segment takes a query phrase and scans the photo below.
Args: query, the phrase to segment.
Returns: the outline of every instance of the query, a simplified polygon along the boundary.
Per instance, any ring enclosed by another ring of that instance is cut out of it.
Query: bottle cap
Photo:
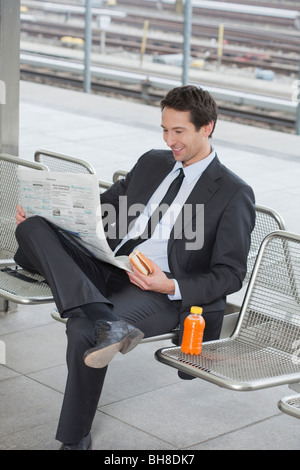
[[[202,314],[203,310],[202,307],[194,306],[192,306],[190,310],[191,313],[196,314]]]

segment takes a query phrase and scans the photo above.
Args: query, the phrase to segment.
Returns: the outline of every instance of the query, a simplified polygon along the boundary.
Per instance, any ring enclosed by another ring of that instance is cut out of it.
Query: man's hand
[[[173,280],[169,279],[163,271],[156,264],[151,261],[153,268],[153,273],[147,276],[139,272],[136,268],[132,267],[134,273],[127,272],[128,275],[131,282],[143,290],[148,290],[160,293],[173,295],[175,291],[175,285]]]
[[[17,225],[25,220],[26,216],[25,218],[25,213],[22,208],[21,205],[17,205],[17,212],[15,216],[16,222]]]

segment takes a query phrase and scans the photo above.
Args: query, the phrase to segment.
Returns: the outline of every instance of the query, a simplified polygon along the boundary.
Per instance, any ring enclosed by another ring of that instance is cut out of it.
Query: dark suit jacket
[[[183,216],[185,227],[175,238],[173,228],[168,245],[168,259],[171,272],[170,276],[178,281],[182,297],[181,311],[188,311],[191,305],[203,306],[205,312],[211,312],[225,309],[226,295],[237,291],[241,288],[244,277],[246,273],[247,257],[250,245],[250,237],[255,221],[254,195],[252,189],[241,179],[223,165],[216,156],[204,172],[195,186],[186,203],[194,205],[190,217]],[[164,178],[171,170],[175,162],[171,151],[163,150],[151,150],[142,156],[124,180],[119,181],[101,195],[101,203],[109,203],[115,207],[117,216],[116,224],[122,233],[127,233],[128,225],[133,222],[134,216],[128,217],[125,226],[120,226],[120,220],[125,218],[119,216],[118,208],[119,204],[119,196],[127,196],[127,206],[138,203],[145,205]],[[196,204],[204,204],[204,242],[202,248],[189,250],[186,244],[192,241],[185,235],[195,231],[195,225],[199,208]],[[120,241],[122,236],[108,242],[114,250]]]

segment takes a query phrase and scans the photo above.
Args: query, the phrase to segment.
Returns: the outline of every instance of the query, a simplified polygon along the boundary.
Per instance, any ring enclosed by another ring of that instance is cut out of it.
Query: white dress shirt
[[[176,162],[171,172],[165,178],[150,198],[142,213],[138,216],[132,228],[120,244],[116,247],[115,252],[130,238],[134,238],[142,234],[146,226],[151,215],[163,198],[171,183],[178,175],[178,169],[183,168],[184,174],[183,182],[178,193],[173,202],[160,221],[157,225],[151,238],[146,240],[137,247],[142,253],[156,264],[165,272],[170,272],[167,253],[167,247],[171,231],[176,220],[185,202],[202,174],[216,155],[213,147],[210,155],[206,158],[184,168],[181,162]],[[175,295],[169,295],[170,300],[180,300],[181,298],[179,287],[177,282],[174,278],[175,288]]]

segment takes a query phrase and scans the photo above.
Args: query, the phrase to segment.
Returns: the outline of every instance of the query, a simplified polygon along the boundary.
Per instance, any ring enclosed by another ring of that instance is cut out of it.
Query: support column
[[[0,0],[0,152],[12,154],[18,156],[19,152],[19,91],[20,69],[20,0]],[[7,301],[1,298],[0,301],[0,316],[11,310],[11,307]]]
[[[182,85],[187,85],[189,81],[189,77],[190,57],[191,49],[190,42],[191,44],[192,24],[192,0],[185,0],[184,19],[184,32],[183,53],[182,76]]]
[[[92,0],[85,0],[86,9],[85,14],[85,43],[84,52],[85,50],[84,59],[84,93],[91,93],[91,73],[90,69],[91,65],[91,59],[92,37]]]
[[[12,154],[18,156],[19,148],[19,91],[20,69],[20,0],[0,0],[0,152]]]

